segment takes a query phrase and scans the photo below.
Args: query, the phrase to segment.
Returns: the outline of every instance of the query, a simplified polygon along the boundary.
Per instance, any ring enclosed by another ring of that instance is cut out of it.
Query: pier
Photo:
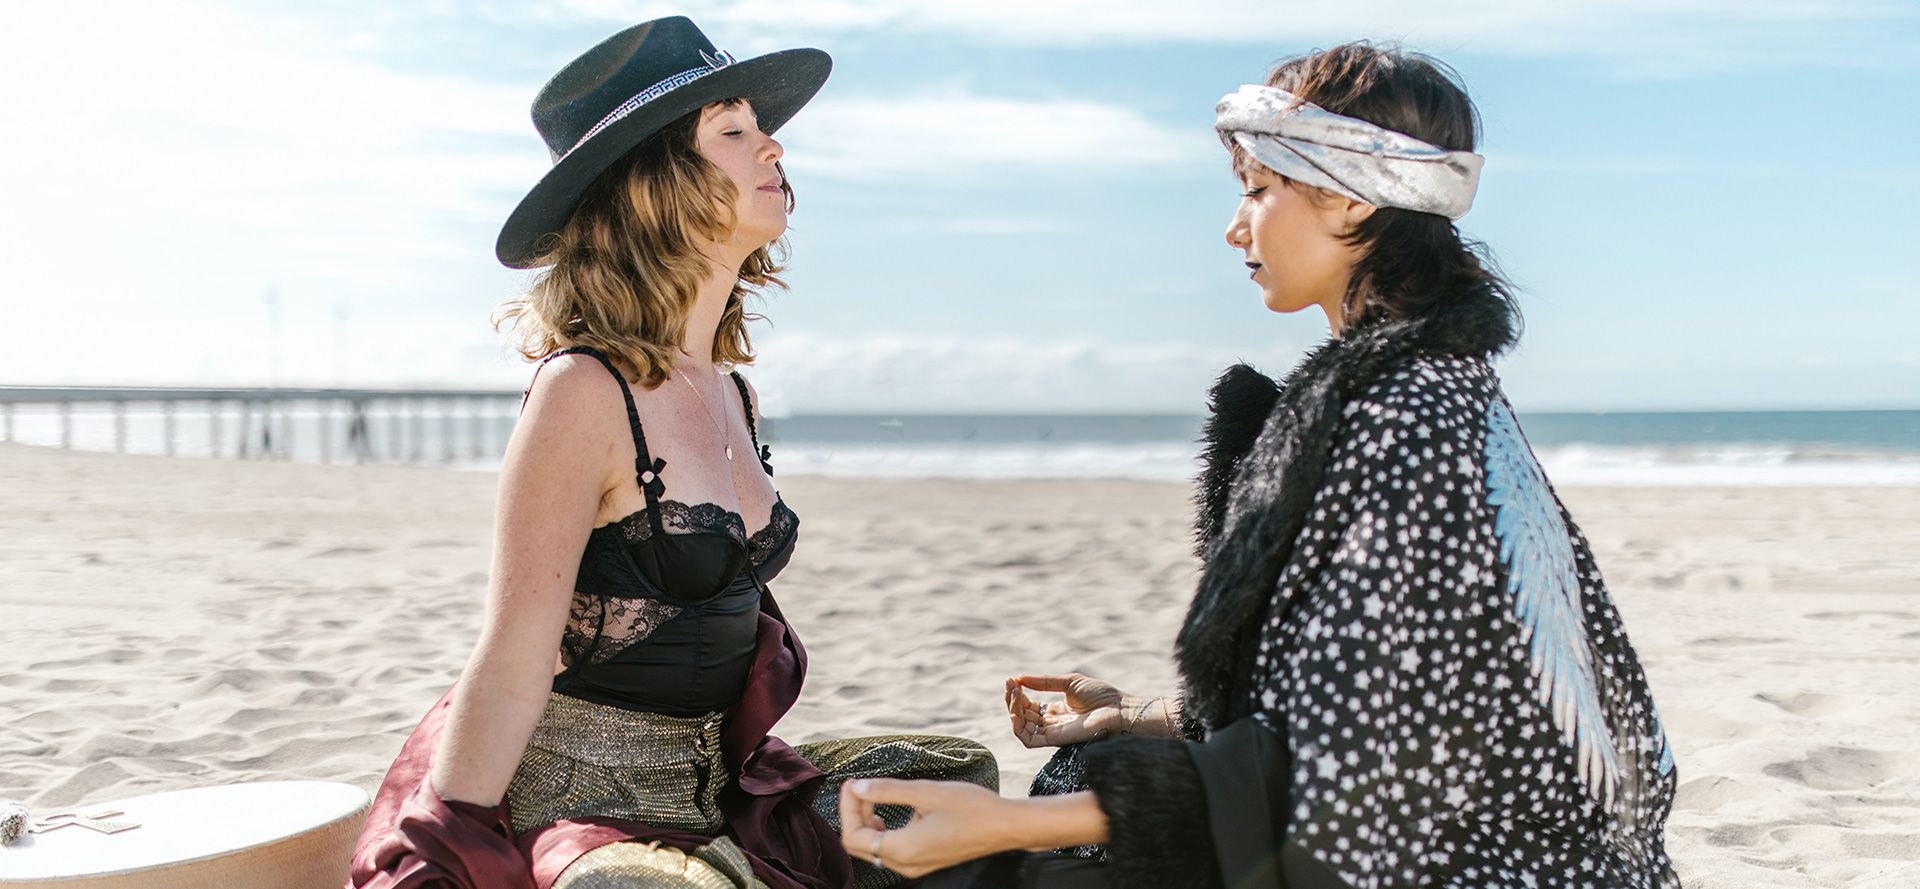
[[[73,387],[0,386],[0,441],[105,451],[237,459],[293,460],[324,463],[428,463],[489,462],[499,459],[522,397],[520,391],[440,389]]]

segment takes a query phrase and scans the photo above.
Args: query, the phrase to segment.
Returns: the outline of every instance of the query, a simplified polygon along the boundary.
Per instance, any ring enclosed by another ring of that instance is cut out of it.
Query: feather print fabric
[[[1619,759],[1602,712],[1594,675],[1594,662],[1582,621],[1580,590],[1571,540],[1556,500],[1506,403],[1496,400],[1488,406],[1484,450],[1488,502],[1496,508],[1495,525],[1502,561],[1508,568],[1507,590],[1529,648],[1538,701],[1548,707],[1561,734],[1575,749],[1579,775],[1597,799],[1611,806],[1619,784]]]

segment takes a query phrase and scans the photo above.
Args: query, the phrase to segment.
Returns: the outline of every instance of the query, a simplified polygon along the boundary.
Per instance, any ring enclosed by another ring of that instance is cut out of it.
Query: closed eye
[[[1243,193],[1243,197],[1252,198],[1256,198],[1267,189],[1263,186],[1256,186],[1248,189]]]

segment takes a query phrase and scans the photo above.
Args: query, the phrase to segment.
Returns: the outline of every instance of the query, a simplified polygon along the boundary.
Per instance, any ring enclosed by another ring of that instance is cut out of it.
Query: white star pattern
[[[1584,539],[1569,516],[1565,524],[1575,553],[1581,620],[1592,646],[1600,708],[1620,761],[1622,792],[1611,802],[1589,793],[1573,745],[1538,699],[1523,626],[1513,612],[1488,493],[1484,457],[1489,405],[1503,400],[1495,374],[1483,359],[1422,358],[1348,400],[1326,472],[1279,585],[1258,654],[1263,669],[1252,695],[1265,720],[1294,750],[1290,836],[1352,887],[1626,887],[1636,889],[1677,886],[1661,834],[1676,782],[1643,675]]]

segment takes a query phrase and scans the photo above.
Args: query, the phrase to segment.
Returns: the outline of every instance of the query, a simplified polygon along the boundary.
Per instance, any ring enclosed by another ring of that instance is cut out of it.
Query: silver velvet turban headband
[[[1216,129],[1224,143],[1229,140],[1272,171],[1304,184],[1319,187],[1377,207],[1396,207],[1460,219],[1471,207],[1484,158],[1474,153],[1447,150],[1367,122],[1330,112],[1281,89],[1248,84],[1222,98],[1216,108]]]

